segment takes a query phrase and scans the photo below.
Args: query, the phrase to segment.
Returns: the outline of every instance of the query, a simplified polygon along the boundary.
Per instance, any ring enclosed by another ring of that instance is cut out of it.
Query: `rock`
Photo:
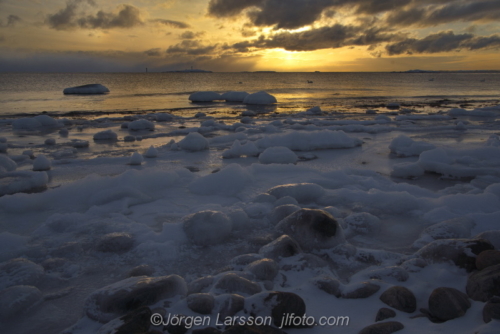
[[[219,334],[223,333],[219,330],[213,327],[206,327],[208,328],[200,329],[196,329],[192,331],[192,334]]]
[[[43,300],[42,293],[36,287],[25,285],[16,285],[0,291],[0,319],[5,321],[12,317],[17,315],[20,313],[25,312],[39,303]]]
[[[203,290],[204,290],[212,285],[214,280],[213,276],[206,276],[197,279],[188,284],[188,294],[199,293],[203,292]]]
[[[211,314],[213,309],[215,305],[215,301],[214,297],[210,294],[206,293],[196,293],[188,296],[187,299],[187,304],[189,308],[194,312],[201,314]]]
[[[36,286],[41,278],[44,276],[44,271],[43,267],[23,258],[13,259],[0,265],[0,291],[11,286],[18,285],[32,285]]]
[[[475,262],[477,270],[482,270],[490,266],[500,264],[500,251],[496,250],[488,250],[481,252],[476,258],[476,262]]]
[[[402,323],[394,321],[390,321],[390,322],[379,323],[368,326],[362,329],[359,333],[360,334],[390,334],[398,331],[404,329],[404,325]]]
[[[377,322],[382,321],[387,319],[392,318],[396,316],[396,312],[394,310],[387,308],[380,308],[378,312],[377,313],[375,321]]]
[[[273,319],[273,323],[277,326],[281,326],[282,320],[285,316],[293,313],[294,316],[301,317],[305,315],[306,309],[305,303],[301,297],[296,294],[288,292],[274,291],[276,292],[270,292],[264,300],[266,302],[272,301],[273,307],[271,313]]]
[[[224,319],[227,317],[232,317],[239,312],[244,309],[245,303],[245,298],[239,295],[235,294],[222,294],[224,295],[217,296],[218,312],[220,319]]]
[[[372,283],[370,282],[363,282],[359,284],[354,284],[354,290],[351,286],[350,290],[352,291],[342,293],[342,298],[349,299],[360,299],[367,298],[378,292],[380,290],[380,286]]]
[[[329,277],[319,277],[313,279],[312,282],[315,285],[321,290],[325,292],[338,298],[341,296],[340,287],[340,282],[336,279]]]
[[[280,205],[275,208],[270,215],[270,220],[272,224],[276,224],[280,222],[283,219],[293,213],[301,209],[299,206],[291,204],[286,204],[284,205]]]
[[[268,258],[277,259],[281,257],[289,257],[293,256],[302,252],[301,248],[296,241],[287,235],[282,235],[282,236],[268,244],[264,246],[259,250],[259,254],[260,254]]]
[[[151,145],[148,149],[143,155],[144,157],[149,158],[156,158],[158,155],[158,151],[155,147]]]
[[[99,132],[95,134],[94,133],[93,140],[96,141],[115,141],[118,139],[118,135],[114,132],[111,130],[106,130],[104,131]]]
[[[429,313],[435,318],[441,321],[445,321],[457,318],[463,316],[471,306],[471,304],[466,294],[454,288],[441,287],[434,290],[429,297]]]
[[[124,141],[127,142],[132,142],[136,141],[136,137],[131,135],[128,135],[124,137]]]
[[[377,269],[372,270],[367,273],[369,278],[372,279],[376,279],[383,280],[387,278],[392,278],[399,282],[404,282],[408,280],[409,278],[409,274],[402,268],[398,266],[391,266],[393,267],[389,267]]]
[[[262,255],[260,255],[255,253],[252,253],[248,254],[244,254],[234,257],[230,262],[233,267],[239,267],[246,266],[251,263],[263,259]]]
[[[128,251],[132,248],[134,243],[132,237],[128,233],[120,232],[114,232],[116,233],[105,234],[100,240],[97,245],[97,250],[102,252],[119,253],[124,253]]]
[[[351,231],[354,231],[355,233],[369,235],[379,232],[381,225],[380,219],[372,214],[364,212],[354,213],[345,218],[344,220],[348,225]]]
[[[468,296],[473,300],[485,302],[495,296],[500,296],[500,263],[486,268],[469,276],[466,287],[466,291]]]
[[[34,159],[33,164],[33,171],[47,171],[51,169],[51,161],[43,155],[39,155]]]
[[[147,130],[152,131],[156,128],[155,127],[154,123],[145,119],[140,119],[129,123],[128,125],[128,129],[132,131],[136,131]]]
[[[266,325],[261,326],[253,325],[234,325],[236,326],[232,326],[223,332],[225,334],[285,334],[285,332],[278,328]]]
[[[47,138],[44,142],[44,144],[49,146],[56,145],[56,140],[53,138]]]
[[[151,305],[163,299],[171,298],[178,295],[183,296],[187,295],[187,287],[183,278],[176,275],[151,278],[146,276],[132,277],[126,279],[104,287],[93,292],[86,300],[84,306],[85,313],[90,319],[105,323],[123,314],[131,311],[143,306]]]
[[[279,271],[279,267],[273,259],[264,259],[258,260],[249,264],[246,268],[246,270],[252,273],[259,280],[267,280],[272,281],[277,275]]]
[[[133,268],[129,273],[130,278],[131,277],[144,276],[151,276],[154,274],[155,270],[152,266],[144,264]]]
[[[215,100],[222,100],[222,99],[221,95],[215,92],[211,91],[202,91],[193,93],[189,96],[189,100],[193,102],[212,102]]]
[[[271,195],[279,199],[283,197],[288,196],[295,198],[299,203],[308,203],[313,202],[325,195],[325,191],[324,188],[317,184],[313,183],[301,183],[299,184],[294,184],[282,185],[271,188],[268,192]]]
[[[489,231],[486,231],[479,234],[474,238],[477,239],[481,239],[485,240],[489,242],[493,245],[496,250],[500,250],[500,230],[493,230]]]
[[[233,273],[229,273],[220,278],[215,287],[215,288],[223,290],[229,293],[240,293],[249,295],[253,295],[262,291],[261,287],[258,284],[247,279],[239,276]]]
[[[389,306],[397,310],[402,311],[407,313],[411,313],[415,312],[416,308],[416,299],[413,293],[408,289],[404,287],[400,286],[393,286],[385,291],[380,297],[380,300]]]
[[[284,196],[277,200],[276,201],[274,204],[277,208],[277,206],[288,205],[293,205],[298,206],[298,201],[294,198],[290,196]],[[278,222],[285,218],[286,216],[284,217],[278,221]],[[300,210],[300,207],[299,208]]]
[[[107,334],[111,333],[116,334],[140,334],[147,333],[151,324],[151,318],[152,314],[151,310],[147,307],[141,307],[117,319],[113,320],[109,322],[105,325],[100,328],[97,334]]]
[[[205,246],[216,244],[218,244],[226,239],[230,234],[232,229],[232,225],[228,217],[224,213],[216,211],[203,211],[189,215],[184,218],[183,227],[188,238],[196,245]]]
[[[485,323],[489,323],[492,319],[500,320],[500,297],[493,297],[491,300],[486,303],[483,309],[483,319]]]
[[[276,227],[277,230],[294,238],[303,250],[310,251],[316,249],[327,249],[332,248],[340,244],[345,242],[345,240],[342,229],[336,220],[326,211],[314,209],[301,209],[282,220]]]

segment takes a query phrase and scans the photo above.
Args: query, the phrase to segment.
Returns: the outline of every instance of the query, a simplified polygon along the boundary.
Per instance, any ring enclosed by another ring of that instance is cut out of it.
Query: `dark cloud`
[[[88,29],[101,29],[124,28],[130,28],[144,24],[143,23],[140,10],[133,6],[124,4],[117,7],[116,12],[107,12],[100,10],[95,14],[84,14],[76,12],[81,4],[87,3],[92,6],[96,5],[93,0],[73,0],[67,2],[65,8],[54,14],[49,14],[46,19],[45,23],[50,27],[57,30],[68,30],[77,28]]]
[[[190,25],[184,22],[178,21],[169,20],[163,19],[153,19],[155,20],[150,20],[150,22],[162,24],[173,28],[184,29],[190,28]]]
[[[178,36],[182,39],[195,39],[200,37],[204,35],[206,33],[202,31],[200,32],[186,31],[180,35]]]
[[[217,48],[217,44],[213,45],[206,45],[202,44],[199,40],[183,40],[182,42],[175,45],[170,46],[166,51],[167,54],[182,54],[194,56],[193,55],[199,56],[202,55],[208,55],[212,54],[215,49]]]
[[[463,49],[475,50],[489,47],[500,46],[500,35],[494,35],[487,37],[476,36],[468,33],[464,34],[456,34],[450,31],[449,31],[432,34],[421,39],[409,38],[396,43],[386,45],[386,50],[389,55],[394,55],[419,53],[431,53],[448,52]]]
[[[155,49],[151,49],[143,52],[148,56],[151,57],[159,57],[163,54],[162,53],[160,48],[153,48]]]
[[[221,18],[226,17],[230,17],[238,15],[244,10],[251,7],[257,6],[261,6],[266,0],[210,0],[208,8],[208,14],[215,17]]]
[[[22,20],[19,16],[10,14],[12,15],[10,15],[8,16],[7,21],[7,27],[11,26],[15,26],[18,23],[22,21]]]

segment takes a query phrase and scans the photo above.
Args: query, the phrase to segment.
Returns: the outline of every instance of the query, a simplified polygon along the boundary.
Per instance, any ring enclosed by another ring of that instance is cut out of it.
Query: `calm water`
[[[500,73],[481,74],[463,73],[424,73],[420,74],[398,73],[73,73],[0,73],[0,116],[5,117],[23,114],[36,114],[44,111],[53,114],[64,114],[70,112],[85,115],[96,113],[129,113],[173,110],[178,113],[193,112],[187,108],[203,108],[210,107],[209,111],[220,112],[229,112],[246,108],[244,105],[220,103],[212,104],[193,104],[188,101],[189,94],[196,91],[214,90],[221,93],[232,90],[242,90],[250,93],[264,90],[276,96],[278,100],[277,111],[302,111],[316,105],[327,111],[362,111],[367,108],[377,108],[388,102],[402,102],[418,109],[454,107],[466,103],[472,106],[498,104],[500,97]],[[100,83],[108,87],[112,93],[105,95],[83,96],[66,96],[61,93],[64,88],[91,83]],[[449,99],[442,105],[435,106],[436,102],[445,99]]]

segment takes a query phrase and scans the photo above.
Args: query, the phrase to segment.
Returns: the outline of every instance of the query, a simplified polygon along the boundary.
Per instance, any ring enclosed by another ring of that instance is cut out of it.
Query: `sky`
[[[404,71],[414,69],[437,70],[500,70],[500,0],[164,0],[0,0],[0,71],[67,72],[131,72],[180,70],[192,67],[212,71],[263,71],[267,70],[296,72],[313,71],[349,72],[362,71]]]

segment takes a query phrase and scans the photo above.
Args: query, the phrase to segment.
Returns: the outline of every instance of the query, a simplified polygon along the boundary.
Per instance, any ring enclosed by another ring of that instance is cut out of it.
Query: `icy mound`
[[[189,96],[189,100],[193,102],[212,102],[215,100],[222,100],[221,95],[215,92],[211,91],[204,91],[200,92],[196,92],[192,94]]]
[[[174,117],[173,116],[173,115],[166,113],[159,113],[155,115],[155,118],[157,122],[165,122],[172,121]]]
[[[34,172],[28,171],[20,171],[18,172],[13,172],[7,173],[0,175],[0,196],[22,192],[34,192],[45,189],[48,182],[49,181],[47,173]]]
[[[34,161],[33,162],[33,171],[46,171],[51,169],[51,164],[50,160],[43,155],[38,155]]]
[[[13,171],[17,169],[17,165],[16,162],[11,159],[7,156],[2,154],[0,154],[0,173],[3,172],[9,172]]]
[[[136,152],[134,152],[131,156],[129,160],[129,165],[141,165],[144,160],[142,155],[140,153]]]
[[[148,130],[152,131],[156,128],[155,127],[154,123],[144,119],[139,119],[141,120],[138,120],[128,123],[128,129],[133,131]]]
[[[425,142],[419,142],[415,141],[405,135],[401,135],[395,138],[394,138],[389,146],[391,153],[395,154],[402,157],[419,156],[423,152],[437,148],[433,145]]]
[[[31,131],[35,130],[39,130],[42,128],[57,128],[62,126],[58,121],[51,117],[46,115],[37,115],[39,116],[25,118],[17,119],[12,122],[12,126],[14,130],[27,130]]]
[[[325,190],[317,184],[311,183],[301,183],[299,184],[289,184],[277,186],[270,189],[268,193],[276,198],[280,199],[288,196],[296,199],[300,203],[306,203],[313,202],[321,197],[325,194]]]
[[[89,84],[85,85],[67,88],[63,90],[63,94],[103,94],[108,93],[110,92],[108,88],[100,84]]]
[[[319,106],[315,106],[315,107],[308,109],[305,113],[309,115],[321,115],[322,113],[322,111],[320,107]]]
[[[221,99],[226,101],[229,102],[243,102],[245,98],[249,95],[249,93],[242,91],[232,91],[222,94]]]
[[[193,152],[198,151],[207,150],[209,147],[209,142],[207,139],[197,132],[191,132],[183,139],[178,143],[179,147],[184,150]]]
[[[239,140],[235,140],[231,148],[223,152],[222,157],[226,159],[234,158],[238,158],[241,156],[248,156],[246,157],[257,156],[260,152],[260,150],[256,147],[254,143],[250,141],[242,145],[240,141]]]
[[[259,162],[263,164],[271,164],[273,163],[282,164],[297,163],[298,159],[297,155],[287,147],[282,147],[276,146],[278,147],[269,147],[263,152],[259,155]]]
[[[342,131],[321,130],[321,131],[310,132],[298,131],[286,134],[278,134],[265,137],[257,141],[256,145],[262,148],[266,148],[274,146],[283,146],[295,151],[305,151],[325,149],[330,149],[351,148],[362,145],[362,140],[348,136]]]
[[[250,94],[243,100],[243,103],[247,104],[258,105],[265,105],[278,103],[275,97],[263,91],[261,91],[256,93]]]
[[[158,155],[158,151],[154,146],[150,146],[146,152],[145,152],[143,156],[147,158],[156,158]]]
[[[183,227],[186,234],[191,241],[192,242],[197,245],[204,246],[218,244],[228,238],[232,229],[232,224],[228,217],[223,213],[215,211],[203,211],[188,216],[184,218]]]
[[[116,133],[111,130],[106,130],[96,133],[93,137],[94,141],[116,141],[118,137]]]

